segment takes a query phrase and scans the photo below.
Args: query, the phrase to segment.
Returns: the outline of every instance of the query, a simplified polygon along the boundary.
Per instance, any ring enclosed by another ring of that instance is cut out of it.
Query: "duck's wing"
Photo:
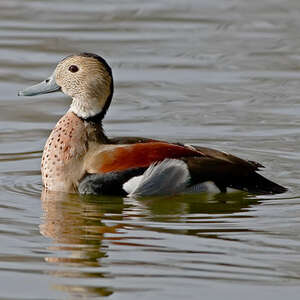
[[[191,184],[196,184],[208,181],[214,182],[223,193],[229,187],[246,191],[256,194],[273,194],[286,192],[285,188],[269,180],[257,173],[263,166],[256,162],[244,160],[233,155],[210,148],[194,146],[185,146],[180,144],[176,144],[139,138],[132,138],[132,143],[123,144],[121,143],[129,140],[125,138],[122,140],[115,140],[116,143],[98,153],[91,159],[87,169],[88,174],[104,174],[112,172],[122,174],[126,173],[126,180],[130,170],[134,170],[136,176],[141,173],[153,163],[167,159],[179,159],[183,161],[187,164],[191,179]]]
[[[253,170],[258,170],[265,167],[263,165],[257,162],[248,160],[245,160],[228,153],[214,149],[210,148],[192,145],[185,145],[181,143],[172,143],[173,145],[177,145],[190,148],[200,152],[206,157],[209,157],[226,161],[235,164],[247,166],[249,168],[253,167]],[[164,141],[147,138],[141,137],[113,137],[115,138],[110,138],[109,141],[112,144],[118,145],[131,144],[141,143],[158,142],[162,142]]]
[[[245,168],[253,169],[253,171],[257,171],[265,167],[261,164],[259,162],[247,160],[242,159],[229,153],[214,149],[210,148],[192,145],[185,145],[181,143],[172,143],[173,145],[177,145],[190,148],[202,153],[202,156],[212,158],[218,160],[229,162],[235,165],[242,166],[247,167]],[[142,143],[157,142],[161,142],[163,141],[146,138],[140,137],[115,137],[110,139],[110,143],[118,145],[119,144],[127,144]]]
[[[189,184],[190,177],[187,165],[181,158],[194,157],[199,157],[203,154],[197,150],[178,145],[162,142],[154,141],[140,142],[137,143],[125,144],[120,143],[116,144],[103,145],[99,151],[90,156],[86,163],[86,175],[79,184],[78,189],[81,194],[113,194],[122,195],[135,191],[135,194],[143,195],[168,194],[168,191],[173,194],[183,190],[183,188]],[[143,181],[137,180],[132,181],[131,179],[139,177],[143,174]]]
[[[178,159],[192,157],[197,157],[206,156],[200,152],[200,151],[183,146],[169,143],[156,141],[150,142],[140,143],[113,145],[106,146],[90,158],[86,169],[88,173],[104,173],[122,171],[133,168],[148,167],[153,163],[167,159]]]

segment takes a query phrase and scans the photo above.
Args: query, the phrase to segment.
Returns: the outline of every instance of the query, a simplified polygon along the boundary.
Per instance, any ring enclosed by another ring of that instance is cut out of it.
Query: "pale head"
[[[99,115],[103,117],[111,101],[113,90],[113,81],[111,69],[103,58],[94,54],[86,53],[81,53],[81,54],[69,56],[59,62],[53,74],[47,79],[41,83],[25,90],[19,93],[19,95],[29,96],[53,92],[60,90],[65,94],[72,98],[72,103],[69,109],[81,118],[86,119]]]

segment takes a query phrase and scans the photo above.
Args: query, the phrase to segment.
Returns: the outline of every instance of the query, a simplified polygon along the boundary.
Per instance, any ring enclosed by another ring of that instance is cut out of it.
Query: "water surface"
[[[300,136],[300,54],[300,3],[296,0],[279,1],[269,0],[236,0],[142,1],[78,1],[4,0],[0,4],[0,199],[0,299],[96,299],[102,297],[113,299],[199,299],[200,295],[205,299],[297,299],[300,289],[300,194],[298,169]],[[228,151],[245,158],[262,162],[266,167],[264,175],[288,187],[290,192],[278,196],[256,197],[245,193],[154,198],[140,200],[104,197],[88,197],[42,192],[39,165],[45,140],[59,117],[67,111],[70,100],[61,94],[46,95],[34,98],[16,97],[17,91],[46,78],[53,70],[58,60],[69,54],[83,51],[93,52],[104,56],[112,67],[116,85],[115,97],[104,124],[108,136],[135,135],[208,146]]]

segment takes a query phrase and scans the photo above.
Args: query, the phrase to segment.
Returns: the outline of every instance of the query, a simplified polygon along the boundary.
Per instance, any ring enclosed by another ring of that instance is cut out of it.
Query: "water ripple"
[[[203,1],[193,0],[177,3],[168,0],[147,2],[134,0],[116,1],[72,1],[10,0],[1,2],[0,63],[0,141],[1,145],[0,162],[0,299],[60,299],[65,297],[91,299],[97,297],[153,299],[198,299],[199,294],[211,299],[225,297],[224,286],[233,299],[260,297],[276,299],[297,299],[300,275],[299,254],[300,173],[297,168],[299,159],[299,54],[299,4],[297,0],[277,1]],[[210,146],[233,153],[245,158],[262,162],[266,167],[263,174],[289,187],[290,191],[282,196],[256,197],[242,193],[227,195],[205,195],[184,197],[154,198],[140,200],[105,197],[84,197],[42,191],[40,172],[40,159],[45,140],[59,117],[66,111],[70,101],[58,94],[29,99],[17,97],[17,91],[49,76],[58,60],[72,52],[90,51],[104,56],[112,66],[116,84],[115,99],[104,123],[108,135],[136,135]]]

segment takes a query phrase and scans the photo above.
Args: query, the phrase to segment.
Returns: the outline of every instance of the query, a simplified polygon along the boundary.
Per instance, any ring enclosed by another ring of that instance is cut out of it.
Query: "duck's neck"
[[[90,119],[86,120],[88,119],[83,120],[84,124],[84,125],[86,128],[87,133],[89,141],[93,141],[98,143],[101,144],[106,144],[110,141],[109,140],[105,134],[105,133],[102,126],[102,121],[98,121],[100,120],[90,118]]]
[[[103,110],[99,113],[97,113],[97,114],[90,117],[83,118],[79,116],[78,117],[82,120],[87,123],[94,124],[96,126],[100,126],[102,129],[102,121],[104,117],[105,113]]]
[[[97,124],[101,124],[104,117],[109,107],[112,100],[113,94],[113,82],[111,82],[109,92],[95,96],[90,96],[86,95],[82,96],[77,96],[72,98],[72,102],[69,110],[81,119],[87,122],[91,122]]]
[[[90,141],[94,141],[99,143],[102,144],[108,143],[108,139],[105,134],[103,129],[102,122],[105,112],[101,111],[95,115],[94,115],[90,117],[86,117],[84,118],[74,112],[71,107],[68,113],[73,115],[81,121],[84,125],[86,129],[88,137]]]

